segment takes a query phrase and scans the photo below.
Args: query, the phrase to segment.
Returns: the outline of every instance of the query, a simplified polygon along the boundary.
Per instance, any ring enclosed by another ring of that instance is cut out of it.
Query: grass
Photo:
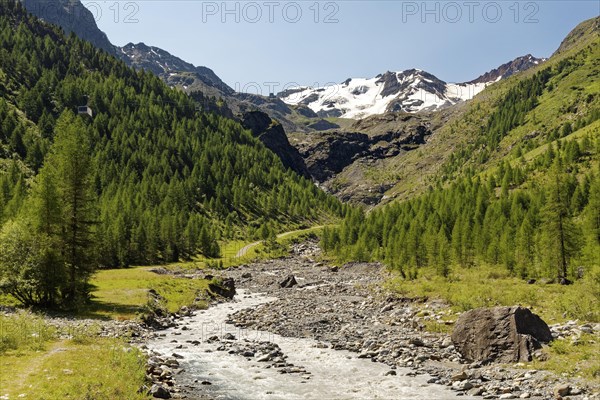
[[[55,337],[56,331],[45,323],[43,318],[27,312],[21,312],[10,316],[0,315],[0,355],[9,351],[19,351],[23,350],[34,351],[39,351],[43,350],[48,342]]]
[[[123,339],[99,338],[97,327],[91,326],[85,329],[69,329],[70,339],[62,339],[57,329],[47,323],[42,317],[27,311],[21,311],[8,315],[0,315],[0,395],[10,398],[51,399],[91,399],[96,400],[111,399],[147,399],[147,395],[136,393],[145,382],[145,357],[139,350],[128,345]],[[207,289],[208,281],[151,272],[151,267],[134,268],[97,271],[91,282],[93,287],[91,303],[75,315],[79,317],[106,319],[133,319],[144,309],[148,299],[147,295],[148,289],[152,288],[165,298],[165,305],[170,312],[175,312],[183,306],[193,304],[198,294]],[[168,266],[174,270],[178,266]],[[191,267],[185,264],[182,269]]]
[[[10,398],[53,399],[146,399],[147,395],[136,393],[145,382],[145,360],[143,354],[120,339],[101,338],[94,326],[83,329],[69,329],[70,340],[60,339],[59,332],[41,317],[27,311],[22,311],[9,315],[0,315],[0,396],[6,395]],[[190,305],[208,287],[208,281],[201,279],[188,279],[184,277],[151,272],[151,266],[125,269],[99,270],[92,279],[92,303],[80,311],[76,316],[104,319],[134,319],[148,302],[147,291],[152,288],[165,298],[166,308],[171,312],[177,311],[184,305]],[[170,269],[180,268],[184,270],[192,266],[185,264],[180,266],[172,265]]]
[[[303,241],[309,238],[319,236],[325,226],[316,226],[310,228],[287,232],[278,235],[275,243],[269,244],[265,242],[261,242],[251,249],[254,251],[255,257],[254,259],[278,258],[287,255],[291,246],[296,243]]]
[[[549,323],[561,322],[571,318],[583,321],[600,322],[600,283],[591,272],[586,278],[567,286],[538,283],[531,285],[499,269],[481,266],[473,269],[454,268],[449,279],[442,278],[432,269],[421,269],[419,279],[411,281],[402,280],[399,276],[390,279],[385,285],[390,289],[408,297],[418,297],[439,298],[447,302],[454,311],[465,311],[479,307],[522,305],[531,309]]]
[[[277,244],[277,249],[267,249],[263,243],[258,243],[249,249],[244,257],[235,257],[239,250],[250,243],[241,241],[226,242],[221,245],[222,257],[210,260],[196,260],[192,262],[176,263],[160,267],[140,267],[120,269],[99,270],[90,282],[94,288],[92,292],[93,302],[81,312],[80,316],[105,319],[133,319],[143,308],[147,302],[147,295],[148,289],[154,289],[165,298],[168,311],[176,312],[183,306],[193,304],[198,295],[204,293],[208,286],[208,281],[201,279],[188,279],[180,275],[158,274],[150,271],[154,268],[164,268],[171,271],[185,272],[195,272],[205,267],[207,263],[221,265],[225,268],[235,266],[261,258],[283,255],[287,247],[293,242],[321,231],[323,226],[315,227],[287,232],[278,235]],[[200,302],[199,306],[205,305]]]
[[[151,272],[152,267],[135,267],[137,268],[102,270],[98,271],[90,283],[94,286],[92,304],[83,311],[82,316],[101,318],[126,319],[134,318],[147,302],[147,295],[148,289],[154,289],[165,298],[167,309],[171,312],[177,312],[183,305],[191,305],[199,294],[207,288],[208,282],[202,279],[189,279],[177,276]],[[173,264],[168,269],[176,269],[179,264]]]
[[[386,287],[404,296],[436,298],[445,300],[454,312],[460,312],[479,307],[506,306],[522,305],[529,308],[549,324],[561,322],[570,319],[593,322],[600,322],[600,274],[591,273],[585,278],[569,286],[537,283],[531,285],[502,271],[482,266],[477,268],[467,269],[454,268],[448,280],[439,276],[432,270],[424,269],[416,280],[406,281],[396,276],[386,282]],[[584,334],[578,341],[572,342],[570,338],[553,341],[544,351],[549,358],[545,361],[538,360],[524,366],[526,368],[542,369],[570,377],[578,377],[600,383],[600,363],[597,358],[600,353],[600,340],[598,336]],[[429,332],[450,333],[454,327],[441,321],[426,321],[425,328]]]
[[[145,359],[140,351],[129,346],[122,340],[97,337],[95,330],[80,330],[68,340],[59,338],[57,329],[51,326],[42,318],[25,310],[14,314],[0,316],[0,396],[41,400],[46,399],[147,399],[146,395],[136,393],[145,382]]]
[[[51,399],[91,399],[95,400],[112,399],[147,399],[147,395],[136,393],[145,382],[145,359],[140,351],[130,346],[123,340],[98,337],[98,330],[93,326],[83,329],[69,329],[70,339],[62,339],[57,329],[47,323],[42,317],[27,311],[21,311],[8,315],[0,315],[0,395],[10,398]],[[105,319],[133,319],[146,307],[148,289],[155,289],[165,300],[166,308],[171,312],[177,311],[184,305],[198,304],[195,299],[206,290],[209,282],[203,279],[189,279],[181,275],[159,274],[152,272],[152,268],[163,268],[184,273],[204,268],[206,263],[201,260],[185,263],[178,263],[160,267],[141,267],[122,269],[99,270],[92,278],[92,303],[77,313],[77,317]],[[237,241],[222,244],[223,260],[228,264],[246,262],[250,259],[271,256],[274,251],[266,251],[263,244],[254,246],[244,258],[235,258],[237,251],[248,243]],[[320,227],[282,233],[277,241],[281,248],[286,248],[293,242],[319,231]],[[2,298],[2,304],[14,304],[10,298]]]
[[[584,333],[579,340],[575,341],[568,339],[555,340],[544,350],[548,357],[547,361],[542,361],[536,360],[525,368],[543,369],[551,371],[557,374],[581,378],[598,382],[600,382],[600,363],[598,359],[598,354],[600,354],[600,343],[596,337]]]

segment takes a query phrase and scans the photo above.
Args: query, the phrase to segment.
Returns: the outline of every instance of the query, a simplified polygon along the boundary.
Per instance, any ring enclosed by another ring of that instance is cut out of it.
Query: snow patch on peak
[[[339,84],[315,88],[303,86],[291,88],[276,95],[287,104],[307,106],[321,117],[339,117],[359,119],[372,115],[400,111],[408,112],[431,111],[442,109],[473,98],[489,85],[543,62],[546,59],[538,59],[529,54],[514,60],[469,82],[461,83],[447,83],[427,72],[420,69],[411,69],[393,72],[387,71],[372,78],[349,78]]]
[[[305,105],[322,117],[328,117],[333,116],[358,119],[377,114],[381,114],[390,111],[398,111],[413,112],[437,110],[470,99],[486,87],[482,84],[447,84],[430,74],[418,69],[392,72],[388,71],[373,78],[350,78],[339,84],[316,88],[302,87],[293,88],[278,94],[281,99],[288,104],[295,105]]]

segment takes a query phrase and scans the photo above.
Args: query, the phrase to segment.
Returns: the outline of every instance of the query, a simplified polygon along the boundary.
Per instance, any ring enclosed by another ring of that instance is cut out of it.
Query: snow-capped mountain
[[[358,78],[350,78],[339,84],[316,88],[304,87],[293,88],[277,94],[287,104],[308,106],[321,117],[341,117],[358,119],[373,115],[396,111],[414,112],[438,110],[472,98],[489,85],[520,71],[527,69],[544,61],[528,55],[517,59],[483,75],[473,81],[464,83],[447,83],[424,71],[417,69],[413,69],[397,72],[387,72],[370,79]]]

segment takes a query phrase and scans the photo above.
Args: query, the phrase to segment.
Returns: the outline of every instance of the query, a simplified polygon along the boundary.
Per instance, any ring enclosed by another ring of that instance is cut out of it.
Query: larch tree
[[[549,268],[555,268],[556,274],[559,281],[567,278],[569,261],[572,257],[576,255],[580,248],[580,244],[578,230],[572,220],[565,185],[563,167],[559,157],[556,157],[553,164],[546,196],[546,202],[542,211],[543,223],[544,247],[543,252],[546,256],[546,261]]]
[[[47,160],[48,167],[54,169],[57,189],[62,208],[62,217],[63,221],[61,232],[63,247],[63,255],[67,272],[67,286],[63,293],[63,300],[68,303],[74,303],[82,300],[88,295],[88,287],[87,283],[96,266],[94,229],[97,222],[96,199],[92,184],[92,164],[90,154],[90,143],[87,128],[82,119],[69,111],[65,111],[58,120],[55,130],[55,140]]]

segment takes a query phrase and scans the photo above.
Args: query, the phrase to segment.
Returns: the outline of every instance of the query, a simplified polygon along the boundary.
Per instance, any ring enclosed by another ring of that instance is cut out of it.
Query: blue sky
[[[115,45],[140,42],[159,47],[191,63],[210,67],[230,86],[240,89],[255,82],[262,86],[282,86],[294,83],[313,86],[342,81],[349,77],[371,77],[388,70],[396,71],[411,68],[421,68],[448,82],[466,81],[519,56],[530,53],[538,57],[549,57],[570,30],[580,22],[600,14],[600,0],[574,1],[429,1],[290,1],[268,0],[232,2],[191,0],[185,1],[146,0],[142,1],[82,1],[96,16],[99,26]]]

